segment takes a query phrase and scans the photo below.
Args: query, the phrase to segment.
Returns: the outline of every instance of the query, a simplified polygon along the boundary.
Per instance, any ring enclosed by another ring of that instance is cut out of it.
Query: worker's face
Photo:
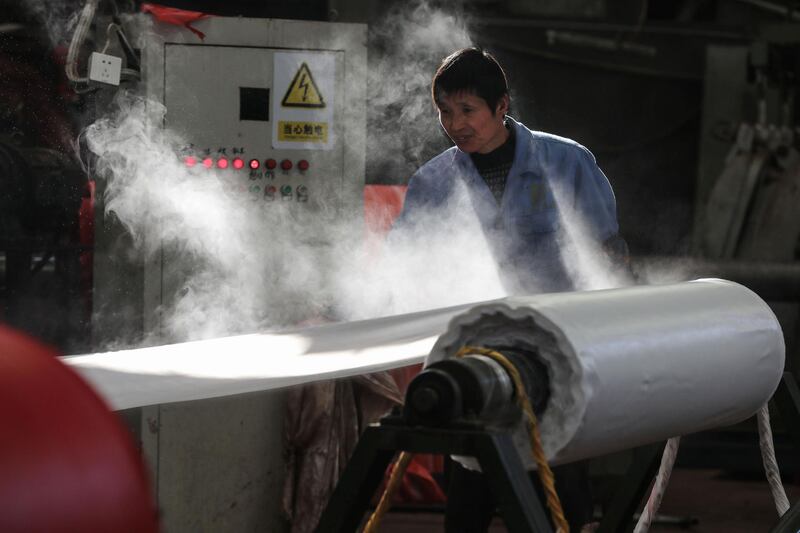
[[[494,114],[485,100],[473,93],[463,91],[451,94],[442,92],[438,95],[437,102],[440,122],[447,134],[460,150],[467,153],[488,153],[502,145],[508,137],[508,133],[504,125],[504,116],[508,110],[509,100],[506,94],[498,103]]]

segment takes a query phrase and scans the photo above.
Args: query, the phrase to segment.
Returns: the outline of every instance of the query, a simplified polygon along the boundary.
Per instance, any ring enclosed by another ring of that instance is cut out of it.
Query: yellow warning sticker
[[[310,142],[327,143],[328,139],[328,123],[324,122],[292,121],[279,121],[278,126],[278,140],[283,141]]]
[[[292,80],[280,105],[286,107],[319,108],[324,108],[326,104],[314,80],[310,70],[307,64],[303,62]]]

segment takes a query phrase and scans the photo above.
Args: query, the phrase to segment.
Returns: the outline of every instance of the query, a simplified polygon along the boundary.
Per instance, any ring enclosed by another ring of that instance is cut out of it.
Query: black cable
[[[112,16],[112,20],[116,26],[115,27],[116,32],[127,61],[127,67],[137,71],[141,71],[139,58],[136,52],[129,42],[122,28],[122,22],[119,16],[119,11],[116,0],[110,0],[113,12]]]
[[[130,44],[125,34],[122,29],[121,22],[117,17],[114,21],[116,25],[115,29],[121,45],[126,56],[128,68],[138,71],[140,71],[140,64],[138,56],[133,48]]]
[[[48,262],[52,259],[54,255],[53,251],[48,249],[42,257],[36,263],[31,270],[31,275],[35,275],[44,268]]]

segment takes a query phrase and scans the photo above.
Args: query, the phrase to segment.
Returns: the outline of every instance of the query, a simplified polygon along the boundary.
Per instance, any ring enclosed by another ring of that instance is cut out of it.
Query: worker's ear
[[[509,110],[510,102],[508,94],[504,94],[498,102],[496,107],[495,114],[499,114],[501,116],[505,116]]]

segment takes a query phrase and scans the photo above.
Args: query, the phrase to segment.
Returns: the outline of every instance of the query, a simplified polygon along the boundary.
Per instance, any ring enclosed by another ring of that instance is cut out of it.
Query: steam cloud
[[[441,148],[449,146],[436,120],[430,96],[431,79],[442,59],[454,51],[474,44],[468,30],[466,16],[454,8],[446,12],[432,7],[426,2],[411,2],[410,6],[399,3],[389,11],[381,22],[370,29],[371,39],[368,108],[371,135],[368,141],[368,154],[381,154],[380,158],[369,163],[368,172],[380,175],[383,179],[391,178],[394,173],[405,173],[405,178]]]
[[[24,6],[27,11],[41,21],[46,34],[52,46],[56,46],[69,40],[73,32],[79,16],[81,4],[68,0],[24,0]]]
[[[321,278],[304,253],[302,246],[295,246],[293,240],[303,238],[289,229],[300,226],[285,219],[291,215],[279,209],[267,210],[254,202],[222,176],[186,167],[177,155],[182,140],[158,126],[165,111],[163,107],[127,93],[121,93],[117,100],[117,115],[97,121],[85,131],[88,148],[98,156],[97,174],[108,179],[105,201],[107,211],[114,214],[149,256],[164,246],[165,262],[165,285],[179,294],[174,303],[161,311],[168,339],[204,338],[253,329],[263,323],[289,323],[311,313]],[[284,227],[287,231],[265,233],[265,228]]]
[[[288,203],[252,201],[247,192],[231,186],[231,177],[211,171],[187,168],[177,154],[187,141],[160,127],[166,109],[131,93],[119,92],[115,113],[91,125],[85,132],[88,147],[97,157],[96,175],[107,180],[105,206],[123,224],[148,255],[164,248],[164,292],[177,295],[160,310],[163,328],[161,340],[174,342],[293,325],[310,320],[352,320],[485,300],[505,295],[493,259],[464,191],[445,206],[425,216],[418,226],[438,228],[433,234],[395,236],[379,250],[362,244],[363,227],[351,223],[352,217],[331,220],[296,220],[297,212]],[[384,22],[373,28],[380,55],[370,61],[369,105],[373,120],[367,151],[418,167],[426,147],[442,138],[429,98],[430,78],[442,57],[471,43],[464,18],[419,3],[407,11],[392,10]],[[573,262],[581,272],[591,272],[592,253]],[[584,276],[584,288],[597,288],[614,282]]]
[[[117,96],[115,113],[93,124],[85,132],[88,147],[97,157],[96,175],[107,178],[105,208],[123,224],[148,255],[165,249],[165,285],[178,296],[161,310],[164,339],[172,342],[290,325],[310,319],[345,320],[391,314],[503,296],[499,278],[477,223],[467,215],[462,198],[432,215],[439,227],[445,219],[450,224],[423,242],[413,236],[395,239],[379,253],[361,245],[362,226],[349,224],[349,216],[337,221],[294,221],[296,213],[284,203],[253,202],[245,192],[232,188],[225,174],[187,168],[177,154],[186,141],[161,127],[165,108],[124,91]],[[419,5],[408,13],[393,12],[374,30],[387,40],[369,80],[376,110],[403,109],[372,136],[411,149],[440,134],[427,93],[431,74],[443,56],[470,42],[463,23],[453,16]],[[389,145],[380,152],[406,158],[415,156]],[[332,246],[318,246],[320,240],[331,242]],[[385,48],[390,41],[398,47]]]

